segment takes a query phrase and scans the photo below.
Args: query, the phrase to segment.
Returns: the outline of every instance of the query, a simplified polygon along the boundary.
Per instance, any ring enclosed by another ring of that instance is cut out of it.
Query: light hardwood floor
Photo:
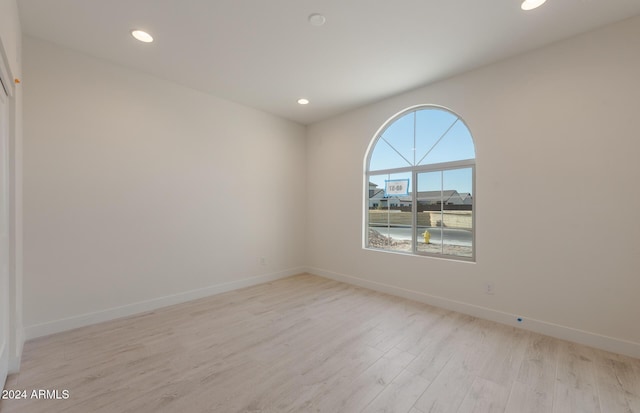
[[[301,275],[135,316],[30,341],[26,344],[21,373],[9,377],[5,389],[32,389],[69,390],[68,400],[5,400],[0,403],[1,413],[174,412],[182,413],[213,412],[405,412],[416,413],[441,412],[571,412],[640,412],[640,361],[414,302],[310,275]]]

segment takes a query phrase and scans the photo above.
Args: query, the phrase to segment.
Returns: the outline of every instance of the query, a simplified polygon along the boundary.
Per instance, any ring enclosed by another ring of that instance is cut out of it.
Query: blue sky
[[[430,108],[408,113],[394,121],[383,133],[373,150],[370,162],[370,171],[430,164],[475,158],[475,151],[472,137],[466,126],[454,113],[438,108]],[[469,167],[461,170],[445,170],[442,176],[440,172],[422,173],[418,175],[418,191],[445,190],[453,189],[462,192],[472,193],[472,171]],[[411,173],[371,176],[370,181],[376,183],[380,188],[384,188],[384,181],[391,179],[411,179]],[[410,182],[410,192],[414,183]]]

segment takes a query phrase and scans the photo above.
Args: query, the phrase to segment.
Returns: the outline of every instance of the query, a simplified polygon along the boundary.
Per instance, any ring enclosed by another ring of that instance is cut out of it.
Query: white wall
[[[25,147],[24,164],[25,275],[24,316],[28,338],[300,272],[305,258],[306,177],[304,173],[306,152],[305,129],[300,125],[38,40],[24,38]]]
[[[17,75],[20,68],[20,51],[21,29],[16,0],[0,0],[0,35],[6,56],[12,71]]]
[[[640,357],[639,296],[640,287],[640,193],[637,189],[640,172],[638,132],[640,128],[640,18],[635,18],[374,104],[313,126],[308,131],[308,187],[315,189],[308,193],[308,262],[312,272],[400,294],[515,325],[515,315],[525,316],[524,327]],[[467,122],[475,139],[477,158],[477,260],[475,264],[430,258],[399,255],[362,249],[363,162],[368,144],[384,121],[408,106],[431,103],[445,106],[459,114]],[[484,283],[495,283],[495,295],[483,294]]]

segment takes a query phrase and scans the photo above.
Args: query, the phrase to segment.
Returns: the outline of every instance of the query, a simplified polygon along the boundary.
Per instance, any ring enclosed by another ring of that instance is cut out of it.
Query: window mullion
[[[415,255],[417,252],[418,235],[417,232],[417,172],[413,170],[412,177],[412,195],[411,199],[412,211],[412,230],[413,234],[412,245],[412,250]]]
[[[440,208],[441,207],[440,231],[441,245],[440,244],[441,250],[441,254],[444,254],[444,171],[440,172],[441,181],[440,186],[441,184]]]

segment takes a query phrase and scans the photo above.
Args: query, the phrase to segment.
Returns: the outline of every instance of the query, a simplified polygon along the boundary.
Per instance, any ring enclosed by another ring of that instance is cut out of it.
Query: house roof
[[[455,190],[445,190],[443,191],[418,191],[416,195],[417,200],[419,201],[436,203],[443,199],[444,203],[447,203],[452,197],[459,196],[459,193]],[[411,197],[402,197],[400,201],[407,202],[411,202]]]
[[[381,195],[380,198],[383,197],[384,197],[384,190],[382,189],[375,189],[371,195],[370,194],[370,198],[375,198],[379,196],[377,195]]]

